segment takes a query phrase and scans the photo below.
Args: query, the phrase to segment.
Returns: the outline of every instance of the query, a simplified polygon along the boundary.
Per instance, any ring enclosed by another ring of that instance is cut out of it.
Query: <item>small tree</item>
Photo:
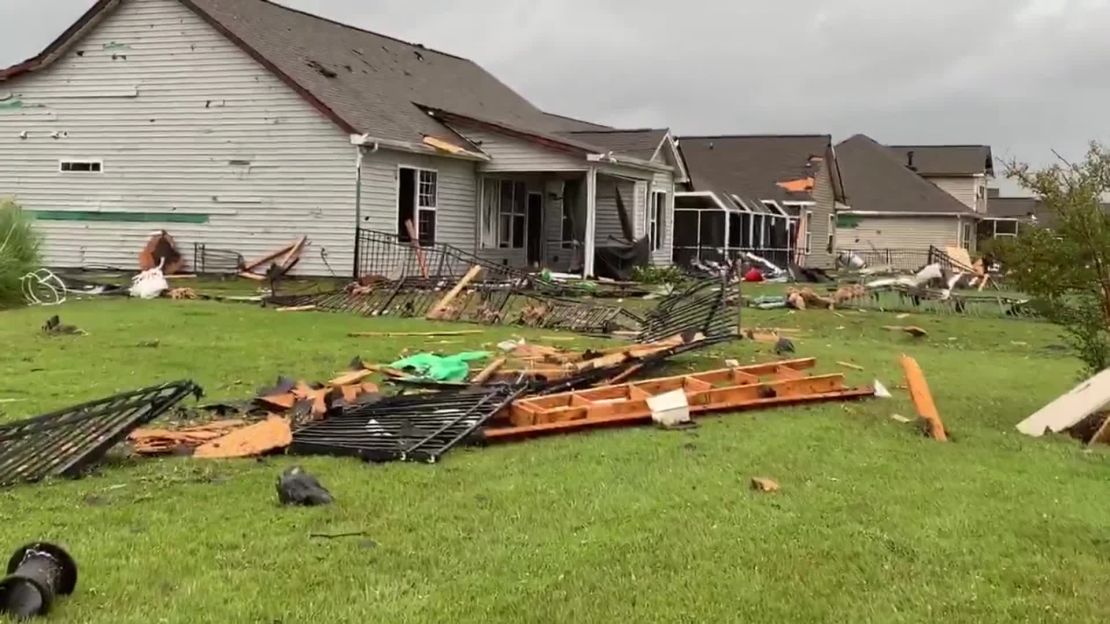
[[[30,221],[17,204],[10,200],[0,199],[0,307],[18,302],[22,296],[21,277],[38,268],[39,257],[38,250],[38,239],[31,226]]]
[[[1110,368],[1110,217],[1104,209],[1102,199],[1110,190],[1110,154],[1100,144],[1092,143],[1084,161],[1075,164],[1061,160],[1061,164],[1037,170],[1027,165],[1014,162],[1007,167],[1009,175],[1041,201],[1052,221],[1023,229],[1017,238],[999,247],[1000,256],[1017,288],[1035,298],[1037,307],[1048,320],[1062,327],[1070,346],[1092,374]]]

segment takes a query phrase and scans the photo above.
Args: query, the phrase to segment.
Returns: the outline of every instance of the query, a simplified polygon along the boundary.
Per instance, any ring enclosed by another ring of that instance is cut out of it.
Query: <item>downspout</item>
[[[360,277],[361,228],[362,216],[361,203],[362,173],[365,151],[364,145],[356,145],[356,165],[355,180],[356,184],[355,195],[355,233],[353,266],[352,270],[353,278],[357,281]],[[378,143],[374,142],[370,150],[370,154],[376,153],[380,147]]]

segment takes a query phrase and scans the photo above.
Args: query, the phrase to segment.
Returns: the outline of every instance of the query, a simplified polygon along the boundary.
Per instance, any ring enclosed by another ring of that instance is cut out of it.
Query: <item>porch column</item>
[[[586,220],[584,248],[583,278],[589,278],[595,274],[595,258],[597,215],[597,167],[592,167],[587,171],[586,182]]]

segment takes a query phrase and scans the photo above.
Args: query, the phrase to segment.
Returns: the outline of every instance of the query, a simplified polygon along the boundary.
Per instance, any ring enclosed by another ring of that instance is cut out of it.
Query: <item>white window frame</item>
[[[58,161],[58,172],[64,174],[91,174],[98,175],[104,173],[104,164],[102,159],[70,158],[63,158]],[[64,166],[68,164],[82,164],[95,165],[98,169],[94,171],[80,171],[66,170]]]
[[[481,202],[479,232],[490,232],[492,240],[480,239],[481,249],[525,250],[527,246],[528,208],[527,203],[529,194],[543,194],[528,190],[526,181],[489,177],[484,180]],[[513,189],[513,199],[508,208],[509,212],[505,212],[501,201],[503,184],[509,184]],[[514,246],[515,230],[517,217],[521,217],[523,232],[520,246]],[[488,215],[486,202],[491,199],[496,203],[492,210],[492,228],[487,229],[486,221]],[[522,188],[522,202],[516,202],[516,188]],[[509,228],[507,233],[502,231],[502,222],[507,216]],[[519,213],[515,208],[519,204]],[[494,189],[491,193],[488,189]]]
[[[650,194],[650,200],[648,212],[648,234],[652,252],[662,250],[665,236],[665,226],[669,193],[665,190],[659,190],[653,189]]]
[[[828,215],[828,227],[827,238],[828,244],[827,248],[829,253],[835,254],[835,244],[836,222],[836,215],[835,212]]]
[[[973,224],[969,222],[960,221],[960,247],[969,251],[971,250],[971,239],[974,233],[973,228]]]
[[[426,211],[437,212],[439,200],[438,170],[405,165],[398,165],[397,176],[397,204],[395,208],[395,217],[398,221],[396,231],[400,232],[404,226],[404,222],[400,222],[401,180],[401,171],[410,170],[414,172],[414,198],[413,223],[416,236],[414,243],[419,243],[421,238],[420,225],[421,212]],[[425,174],[429,174],[433,177],[431,183],[433,192],[430,197],[422,191]],[[437,243],[439,219],[437,213],[435,223],[435,229],[432,233],[432,241]],[[430,204],[425,204],[430,198]]]
[[[812,254],[813,219],[814,214],[813,210],[806,209],[804,212],[806,222],[804,236],[804,254],[808,256]]]

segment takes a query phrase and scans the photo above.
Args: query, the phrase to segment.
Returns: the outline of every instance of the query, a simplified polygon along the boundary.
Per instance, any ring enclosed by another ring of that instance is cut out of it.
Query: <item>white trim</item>
[[[440,183],[439,171],[435,169],[398,163],[396,167],[395,178],[395,205],[393,213],[394,219],[394,232],[401,233],[404,224],[400,222],[401,176],[401,171],[405,169],[414,171],[413,221],[417,236],[414,243],[420,243],[420,210],[430,210],[436,212],[435,227],[432,237],[433,243],[438,242],[439,238],[438,232],[439,222],[438,208],[440,204]],[[430,172],[436,174],[435,193],[435,207],[420,207],[420,172]]]
[[[708,191],[698,191],[696,192],[675,192],[674,194],[676,198],[681,197],[711,197],[721,210],[727,212],[735,212],[737,211],[728,209],[716,193]]]
[[[584,241],[583,278],[591,278],[595,273],[595,260],[597,217],[597,209],[598,171],[596,167],[591,167],[586,176],[586,219]]]
[[[58,159],[58,173],[65,174],[75,174],[80,175],[84,174],[99,175],[104,173],[104,163],[103,159],[91,158],[71,158],[67,157]],[[71,164],[80,164],[97,165],[97,171],[67,171],[63,169],[63,165],[67,163]]]
[[[746,203],[742,198],[735,194],[730,194],[730,198],[735,204],[739,208],[738,212],[752,214],[757,214]]]
[[[784,217],[788,217],[790,216],[783,207],[782,207],[774,200],[760,200],[763,206],[771,208],[775,211],[780,215]]]
[[[658,190],[652,189],[649,193],[648,211],[647,220],[647,233],[650,243],[650,248],[652,253],[663,250],[666,236],[665,228],[668,199],[669,193],[665,190]],[[657,198],[662,196],[662,204],[657,206]],[[655,227],[655,233],[651,232],[653,224]]]
[[[941,217],[964,218],[972,218],[978,216],[973,213],[945,213],[923,212],[872,211],[841,210],[839,214],[862,216],[887,217]]]

